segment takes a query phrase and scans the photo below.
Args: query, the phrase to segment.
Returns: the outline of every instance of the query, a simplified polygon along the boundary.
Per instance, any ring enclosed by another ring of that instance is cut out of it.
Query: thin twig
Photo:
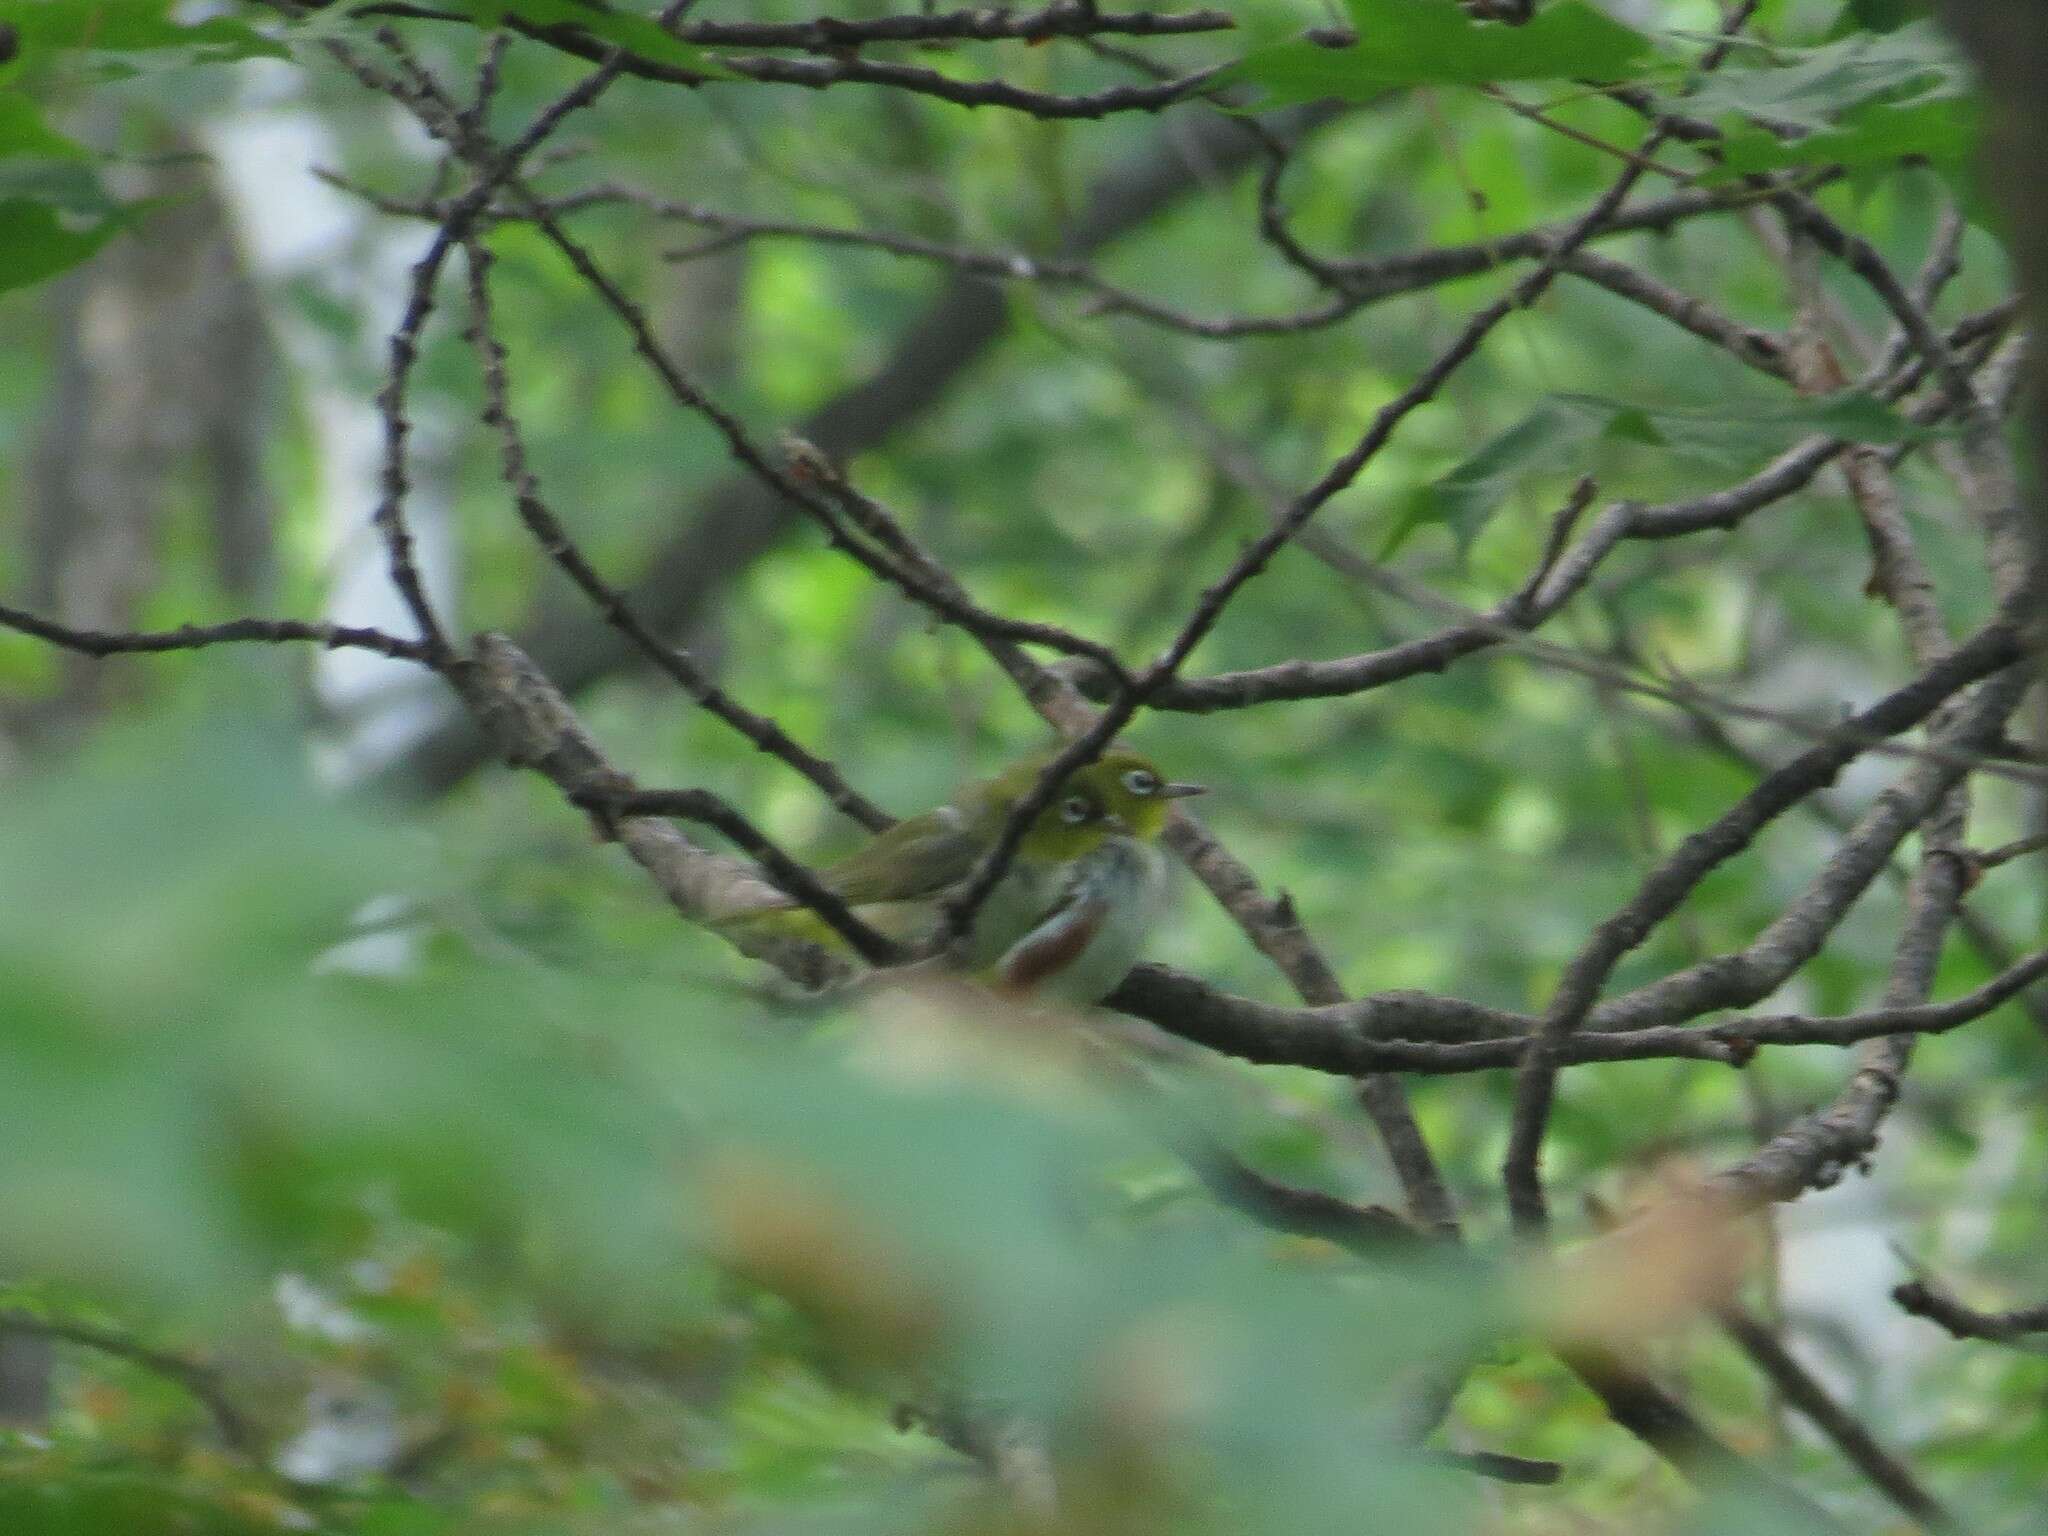
[[[1140,967],[1108,1000],[1109,1005],[1212,1050],[1254,1063],[1303,1067],[1340,1075],[1398,1072],[1449,1076],[1515,1067],[1533,1042],[1536,1018],[1424,993],[1382,993],[1317,1007],[1288,1008],[1223,993],[1191,977],[1156,966]],[[1746,1066],[1759,1049],[1819,1045],[1847,1046],[1895,1035],[1934,1036],[1983,1019],[2048,976],[2048,952],[2037,952],[1972,991],[1947,1002],[1883,1007],[1841,1016],[1782,1014],[1740,1015],[1704,1025],[1650,1025],[1581,1030],[1556,1046],[1559,1068],[1596,1063],[1672,1059]]]
[[[222,1444],[239,1455],[252,1455],[261,1449],[262,1438],[253,1422],[235,1405],[216,1368],[180,1354],[150,1346],[124,1332],[111,1328],[70,1320],[38,1316],[16,1310],[6,1314],[5,1326],[8,1331],[32,1334],[83,1346],[129,1362],[176,1383],[210,1413]]]
[[[1538,299],[1558,274],[1564,261],[1615,213],[1643,171],[1632,164],[1508,294],[1477,313],[1409,388],[1378,412],[1358,442],[1292,503],[1200,597],[1191,615],[1159,658],[1106,705],[1098,722],[1049,761],[1036,784],[1014,804],[997,841],[958,894],[945,903],[947,924],[956,934],[968,931],[978,908],[1001,879],[1032,820],[1049,804],[1068,774],[1093,759],[1158,690],[1170,683],[1193,650],[1211,632],[1235,594],[1262,571],[1332,497],[1352,483],[1411,413],[1429,400],[1504,318]],[[1647,142],[1653,147],[1662,137],[1656,129]]]
[[[871,965],[897,965],[910,957],[906,948],[874,929],[812,871],[795,860],[720,796],[703,789],[641,790],[622,779],[616,784],[570,792],[570,802],[606,821],[644,817],[674,817],[713,826],[756,861],[776,885],[842,937]]]
[[[2013,1343],[2034,1334],[2048,1333],[2048,1304],[1994,1312],[1982,1311],[1965,1306],[1927,1279],[1906,1282],[1893,1290],[1892,1299],[1907,1312],[1933,1321],[1957,1338]]]
[[[744,708],[710,680],[692,655],[662,639],[641,619],[621,593],[596,571],[543,500],[509,404],[506,352],[495,331],[488,279],[490,256],[474,239],[465,242],[471,322],[469,336],[478,353],[484,378],[484,421],[499,434],[503,479],[511,491],[516,512],[544,552],[606,618],[705,710],[731,727],[765,753],[780,759],[812,782],[838,810],[866,828],[877,831],[892,825],[895,819],[852,787],[834,765],[803,747],[770,718]]]
[[[0,625],[65,649],[98,658],[120,654],[159,653],[198,649],[225,643],[314,643],[331,650],[364,649],[393,659],[429,663],[431,651],[425,642],[405,639],[376,629],[309,621],[242,618],[206,625],[185,624],[170,630],[118,632],[74,628],[0,603]]]
[[[1883,1447],[1865,1424],[1832,1397],[1816,1377],[1796,1358],[1772,1329],[1737,1305],[1729,1305],[1716,1310],[1724,1329],[1795,1408],[1820,1430],[1875,1487],[1903,1512],[1940,1536],[1954,1536],[1963,1530],[1951,1511],[1930,1493],[1906,1465]]]
[[[515,176],[521,162],[574,112],[593,103],[621,72],[622,62],[614,48],[596,70],[544,107],[510,145],[480,166],[469,190],[452,206],[412,270],[405,307],[388,343],[389,361],[386,380],[376,399],[384,436],[381,493],[372,518],[384,542],[391,579],[420,630],[433,665],[447,665],[454,653],[428,598],[415,561],[413,538],[403,510],[407,492],[406,445],[411,426],[404,412],[407,387],[418,356],[420,336],[433,309],[435,284],[450,252],[462,240],[503,183]],[[463,113],[450,107],[450,116],[458,132],[464,129]]]

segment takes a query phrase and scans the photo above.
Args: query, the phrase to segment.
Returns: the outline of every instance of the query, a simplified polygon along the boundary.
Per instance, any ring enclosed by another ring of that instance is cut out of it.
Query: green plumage
[[[821,872],[825,885],[851,904],[932,898],[965,878],[993,838],[984,838],[952,805],[906,819],[880,833],[847,858]]]
[[[1200,787],[1165,783],[1142,757],[1115,748],[1098,761],[1075,771],[1027,830],[1011,866],[979,911],[966,958],[969,968],[1071,1001],[1093,1002],[1127,971],[1162,902],[1165,864],[1152,845],[1167,818],[1167,801]],[[1054,755],[1050,750],[1016,763],[996,776],[964,786],[950,803],[887,828],[845,859],[820,871],[822,882],[880,931],[914,945],[936,936],[941,901],[965,881],[999,837],[1013,806],[1030,790]],[[838,945],[837,935],[793,901],[722,925],[744,951],[756,935],[776,935]],[[1086,998],[1058,981],[1067,970]]]

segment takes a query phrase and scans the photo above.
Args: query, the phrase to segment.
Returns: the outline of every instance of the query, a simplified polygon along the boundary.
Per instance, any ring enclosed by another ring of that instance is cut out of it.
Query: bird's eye
[[[1071,796],[1061,803],[1060,812],[1062,820],[1069,824],[1077,825],[1087,822],[1094,814],[1094,807],[1091,801],[1084,796]]]
[[[1162,784],[1157,775],[1146,769],[1138,768],[1127,771],[1123,776],[1123,783],[1127,790],[1136,795],[1147,796],[1156,793]]]

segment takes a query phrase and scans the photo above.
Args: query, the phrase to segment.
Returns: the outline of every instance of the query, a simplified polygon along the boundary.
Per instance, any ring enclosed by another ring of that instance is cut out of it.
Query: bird
[[[1117,746],[1070,773],[1027,829],[1008,869],[980,907],[958,963],[1004,994],[1083,1008],[1106,997],[1129,972],[1167,903],[1167,860],[1157,844],[1173,801],[1206,792],[1206,785],[1167,780],[1145,756]],[[947,804],[894,824],[848,857],[820,871],[820,880],[865,922],[898,941],[919,945],[939,936],[946,899],[959,891],[1000,836],[1010,814],[1056,756],[1057,748],[1030,755],[992,777],[965,785]],[[757,935],[796,935],[837,946],[844,941],[791,897],[771,908],[742,915],[722,926],[742,949]]]

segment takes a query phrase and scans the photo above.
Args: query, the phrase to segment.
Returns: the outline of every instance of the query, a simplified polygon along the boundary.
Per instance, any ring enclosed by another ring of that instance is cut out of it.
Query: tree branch
[[[474,239],[466,241],[471,326],[469,336],[481,360],[485,391],[484,421],[501,437],[501,476],[512,493],[515,510],[544,552],[607,619],[696,702],[770,756],[780,759],[812,782],[838,810],[873,832],[893,824],[894,819],[852,787],[832,764],[801,746],[770,718],[745,709],[714,684],[688,652],[661,639],[639,617],[627,600],[594,569],[544,502],[528,462],[519,429],[509,407],[505,348],[495,335],[488,283],[489,254]]]
[[[981,279],[962,275],[950,283],[871,376],[845,389],[794,430],[841,462],[885,440],[929,408],[951,382],[1005,334],[1009,316],[999,293]],[[696,516],[654,553],[624,596],[657,634],[685,631],[712,603],[735,575],[786,535],[798,518],[796,509],[752,476],[741,476],[701,495]],[[1195,189],[1243,170],[1256,148],[1230,119],[1206,116],[1166,135],[1099,181],[1063,240],[1064,253],[1080,257],[1114,242]],[[538,613],[517,634],[518,644],[571,695],[626,665],[640,654],[622,635],[579,611]],[[391,770],[395,783],[429,790],[447,787],[475,767],[484,746],[465,719],[436,729]],[[1338,113],[1324,108],[1285,116],[1286,122],[1303,127],[1333,119]]]
[[[1916,1280],[1899,1285],[1892,1293],[1893,1300],[1905,1311],[1936,1323],[1956,1338],[2010,1343],[2048,1330],[2048,1304],[1996,1312],[1979,1311],[1965,1306],[1928,1280]]]
[[[172,1381],[193,1397],[211,1416],[222,1445],[241,1456],[254,1456],[262,1450],[262,1435],[229,1395],[217,1369],[188,1357],[154,1347],[118,1330],[70,1320],[51,1318],[15,1311],[7,1314],[6,1329],[80,1345],[131,1363]]]
[[[194,650],[227,643],[314,643],[331,650],[362,649],[394,659],[431,664],[426,642],[405,639],[376,629],[308,621],[240,618],[210,625],[185,624],[168,631],[111,632],[77,629],[0,603],[0,625],[67,650],[95,657]]]
[[[1898,1509],[1940,1536],[1954,1536],[1963,1529],[1946,1506],[1932,1496],[1904,1463],[1884,1448],[1866,1425],[1835,1399],[1768,1326],[1736,1305],[1719,1308],[1718,1316],[1726,1332],[1790,1402]]]

